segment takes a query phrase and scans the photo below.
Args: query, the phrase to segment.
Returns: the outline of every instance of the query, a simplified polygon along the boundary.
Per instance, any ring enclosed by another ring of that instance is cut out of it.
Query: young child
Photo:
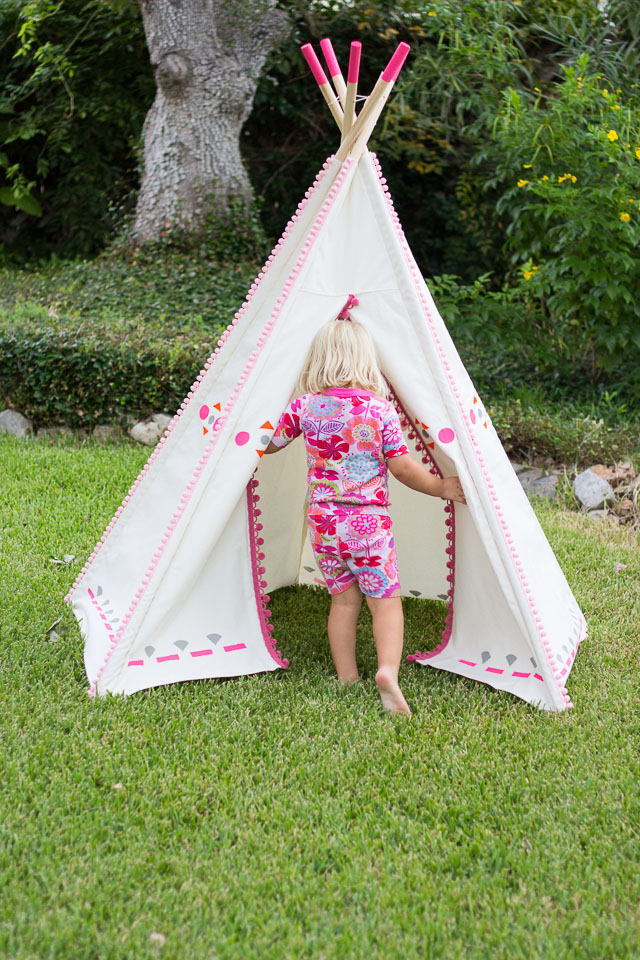
[[[397,563],[389,513],[388,470],[408,487],[426,494],[466,503],[458,477],[437,478],[412,459],[404,442],[399,418],[388,397],[388,386],[380,370],[373,341],[365,327],[347,318],[328,322],[315,336],[296,389],[296,397],[283,413],[266,453],[275,453],[302,433],[306,447],[308,470],[307,520],[314,554],[331,596],[328,630],[331,652],[340,683],[359,680],[355,657],[356,626],[364,592],[372,616],[378,663],[376,682],[385,711],[410,715],[410,710],[398,684],[398,671],[402,655],[404,626]]]

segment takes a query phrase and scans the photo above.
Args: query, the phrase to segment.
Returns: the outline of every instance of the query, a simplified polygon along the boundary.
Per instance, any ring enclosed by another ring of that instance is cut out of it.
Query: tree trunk
[[[275,0],[140,0],[146,38],[158,91],[143,126],[143,178],[137,204],[134,238],[139,243],[159,238],[162,231],[175,226],[198,231],[213,205],[224,218],[231,198],[238,198],[249,207],[254,197],[240,154],[239,143],[240,131],[250,113],[260,73],[268,54],[285,38],[288,25],[286,15],[275,7]]]

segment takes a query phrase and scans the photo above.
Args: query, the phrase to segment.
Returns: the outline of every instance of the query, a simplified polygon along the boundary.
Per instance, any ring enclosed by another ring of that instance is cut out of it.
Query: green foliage
[[[503,188],[496,210],[505,223],[506,245],[512,268],[524,281],[520,287],[524,298],[539,305],[559,353],[589,371],[594,380],[625,362],[640,367],[640,261],[637,255],[640,232],[640,97],[635,90],[625,97],[602,76],[590,73],[586,54],[575,67],[565,68],[563,82],[555,84],[549,96],[537,91],[526,98],[512,89],[505,94],[503,109],[495,124],[495,173],[489,184]]]
[[[63,422],[72,425],[88,425],[106,421],[121,421],[126,413],[142,414],[160,410],[171,412],[177,408],[220,334],[238,307],[258,266],[250,261],[220,264],[206,256],[208,245],[190,250],[176,249],[170,234],[159,244],[110,253],[93,261],[67,261],[28,271],[0,271],[0,402],[15,406],[40,425]]]
[[[15,259],[46,255],[52,250],[65,256],[92,253],[104,245],[137,185],[137,144],[143,120],[155,92],[138,6],[130,0],[31,0],[27,3],[8,0],[0,8],[0,173],[0,240],[4,246],[4,257]]]
[[[640,420],[636,417],[630,422],[629,416],[610,409],[608,419],[586,415],[578,404],[552,403],[540,392],[532,396],[524,391],[524,402],[517,398],[500,398],[495,403],[492,414],[492,420],[504,447],[512,459],[551,464],[588,466],[600,462],[610,464],[632,457],[637,463],[640,458]]]

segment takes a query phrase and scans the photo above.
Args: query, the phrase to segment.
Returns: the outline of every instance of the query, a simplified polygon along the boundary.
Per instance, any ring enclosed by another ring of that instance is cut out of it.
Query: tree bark
[[[286,15],[275,7],[275,0],[140,0],[144,28],[157,86],[156,97],[143,126],[143,173],[133,233],[136,243],[157,239],[164,230],[177,226],[197,233],[213,205],[224,220],[231,198],[238,198],[248,207],[253,201],[253,192],[241,158],[239,144],[241,130],[250,113],[258,80],[267,55],[286,37],[288,23]]]

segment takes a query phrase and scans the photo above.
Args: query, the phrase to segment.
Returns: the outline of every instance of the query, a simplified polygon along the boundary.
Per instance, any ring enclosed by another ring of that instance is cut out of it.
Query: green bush
[[[640,94],[636,91],[626,97],[602,76],[591,73],[586,53],[575,67],[565,68],[564,78],[547,97],[537,90],[528,98],[511,89],[505,94],[504,109],[496,124],[496,172],[493,182],[504,186],[497,209],[505,224],[506,245],[523,300],[537,307],[560,362],[565,359],[588,373],[594,381],[622,365],[635,370],[636,387],[640,381],[640,264],[637,251],[640,240]]]
[[[179,405],[212,348],[212,340],[199,339],[177,332],[151,338],[143,325],[120,330],[94,323],[90,329],[14,329],[0,331],[0,398],[34,420],[38,426],[57,423],[79,426],[105,422],[122,422],[126,413],[145,414],[158,410],[172,412]]]

